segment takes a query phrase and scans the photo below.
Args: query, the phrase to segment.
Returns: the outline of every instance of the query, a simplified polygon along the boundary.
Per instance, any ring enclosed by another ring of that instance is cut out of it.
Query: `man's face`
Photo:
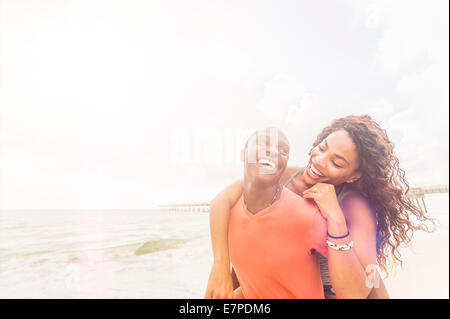
[[[286,167],[289,156],[289,143],[285,135],[279,130],[275,128],[268,128],[257,132],[250,137],[244,150],[244,155],[245,175],[249,180],[258,182],[266,185],[270,185],[278,183]]]

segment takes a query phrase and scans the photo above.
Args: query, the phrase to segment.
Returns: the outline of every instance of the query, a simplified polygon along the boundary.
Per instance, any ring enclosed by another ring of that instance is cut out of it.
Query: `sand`
[[[385,283],[391,298],[404,298],[408,299],[413,298],[423,299],[434,298],[449,298],[449,233],[448,226],[441,226],[436,232],[432,233],[417,232],[414,236],[410,247],[402,249],[403,268],[397,270],[397,274],[391,274],[385,281]]]

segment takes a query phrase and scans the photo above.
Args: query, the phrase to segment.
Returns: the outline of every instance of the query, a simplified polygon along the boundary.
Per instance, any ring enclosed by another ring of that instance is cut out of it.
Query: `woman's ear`
[[[352,183],[356,181],[361,178],[362,174],[363,173],[358,172],[354,174],[345,182],[350,183]]]

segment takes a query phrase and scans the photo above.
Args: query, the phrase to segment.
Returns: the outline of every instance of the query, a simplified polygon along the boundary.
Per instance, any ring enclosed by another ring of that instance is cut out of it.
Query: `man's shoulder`
[[[314,201],[310,199],[306,199],[303,197],[293,192],[292,191],[285,187],[283,190],[284,195],[285,193],[284,200],[284,204],[288,206],[292,209],[303,214],[313,214],[319,210],[317,206],[314,202]]]
[[[243,193],[232,207],[231,206],[230,212],[238,210],[242,210],[246,208],[244,207],[246,206],[242,205],[243,199]]]

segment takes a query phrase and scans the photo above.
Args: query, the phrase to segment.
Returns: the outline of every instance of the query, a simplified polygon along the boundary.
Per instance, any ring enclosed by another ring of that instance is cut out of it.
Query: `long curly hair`
[[[427,216],[416,206],[408,195],[409,185],[405,178],[405,173],[399,166],[399,160],[393,153],[394,146],[383,129],[368,115],[356,116],[352,115],[334,120],[329,126],[325,127],[317,137],[312,147],[319,145],[329,134],[339,130],[345,130],[354,142],[359,156],[359,171],[363,174],[357,181],[351,184],[346,184],[357,191],[367,199],[374,211],[377,223],[376,230],[377,239],[376,244],[378,265],[388,276],[388,268],[393,269],[398,265],[402,266],[401,254],[398,246],[405,246],[410,243],[415,230],[423,230],[431,233],[435,228],[435,220]]]

